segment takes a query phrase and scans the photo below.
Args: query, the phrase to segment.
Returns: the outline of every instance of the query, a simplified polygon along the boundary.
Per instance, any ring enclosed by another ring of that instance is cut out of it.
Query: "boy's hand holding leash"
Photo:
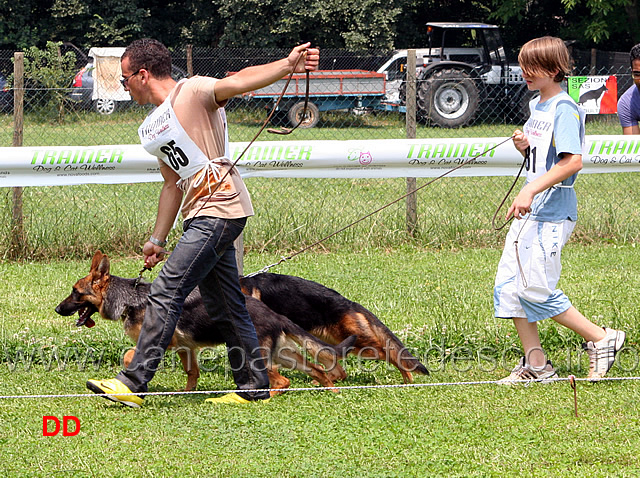
[[[531,193],[525,185],[515,198],[510,208],[508,209],[506,217],[507,221],[512,216],[518,219],[522,219],[527,214],[531,212],[531,207],[535,193]],[[520,130],[516,130],[513,135],[513,143],[517,150],[524,156],[528,155],[527,151],[529,148],[529,141],[525,134]]]
[[[515,130],[512,137],[514,145],[518,151],[520,151],[523,156],[525,156],[527,148],[529,148],[529,142],[527,136],[520,130]]]

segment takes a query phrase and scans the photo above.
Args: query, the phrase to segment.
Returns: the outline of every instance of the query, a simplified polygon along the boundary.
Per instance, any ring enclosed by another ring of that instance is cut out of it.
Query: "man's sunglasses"
[[[139,72],[140,74],[141,69],[140,69],[125,78],[121,79],[120,81],[123,87],[127,87],[129,79],[138,74]]]

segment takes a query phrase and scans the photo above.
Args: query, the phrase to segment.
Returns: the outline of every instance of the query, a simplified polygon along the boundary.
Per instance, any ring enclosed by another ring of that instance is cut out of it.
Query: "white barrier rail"
[[[271,141],[255,142],[237,165],[243,177],[371,178],[413,177],[435,177],[479,154],[478,160],[453,172],[450,176],[515,176],[523,159],[510,141],[484,154],[506,138],[493,138],[409,139],[328,141]],[[0,187],[73,185],[80,184],[111,184],[161,181],[157,159],[150,155],[140,145],[102,145],[98,146],[0,147]],[[599,136],[587,136],[583,173],[640,172],[640,138],[635,136],[603,135]],[[242,152],[248,143],[231,143],[232,161]]]

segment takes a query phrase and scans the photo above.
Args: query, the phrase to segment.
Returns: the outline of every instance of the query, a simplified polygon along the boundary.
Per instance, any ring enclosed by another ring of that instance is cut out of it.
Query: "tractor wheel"
[[[292,106],[287,113],[289,121],[292,127],[294,127],[301,121],[299,128],[312,128],[316,126],[319,120],[319,109],[315,104],[309,101],[307,105],[307,110],[303,119],[304,107],[304,101],[300,101]]]
[[[466,71],[453,69],[444,69],[437,71],[427,78],[419,82],[418,91],[418,106],[421,116],[429,119],[438,126],[452,128],[467,125],[473,120],[477,112],[479,101],[479,95],[477,86]]]

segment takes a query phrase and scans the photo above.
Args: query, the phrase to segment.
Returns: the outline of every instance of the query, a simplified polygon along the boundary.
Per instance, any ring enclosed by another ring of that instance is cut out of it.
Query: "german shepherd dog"
[[[324,387],[334,388],[334,384],[324,368],[302,356],[298,348],[299,345],[306,353],[326,366],[339,366],[338,359],[344,358],[357,337],[349,337],[336,346],[326,344],[307,332],[287,318],[272,311],[263,302],[251,297],[246,297],[247,308],[255,327],[272,389],[272,396],[289,387],[290,381],[278,372],[279,365],[306,373]],[[140,333],[151,284],[146,282],[118,277],[110,274],[110,263],[108,257],[97,250],[93,258],[89,274],[76,282],[70,295],[55,308],[56,312],[62,316],[79,315],[76,325],[91,327],[96,324],[90,317],[97,312],[104,318],[110,320],[122,319],[125,332],[135,343]],[[222,343],[214,322],[208,316],[197,287],[187,298],[169,348],[177,350],[187,377],[186,391],[195,390],[199,376],[196,350],[205,346],[216,346]],[[126,368],[131,361],[135,348],[126,353],[123,360]]]
[[[346,298],[337,292],[318,283],[294,276],[269,273],[260,273],[250,277],[241,277],[240,282],[243,292],[260,300],[277,313],[283,315],[315,336],[330,343],[336,344],[353,335],[358,336],[351,351],[363,358],[384,360],[398,368],[406,384],[413,382],[412,372],[429,375],[427,368],[407,350],[403,344],[374,314],[361,305]],[[342,367],[334,367],[329,376],[332,381],[344,379],[346,375]]]

